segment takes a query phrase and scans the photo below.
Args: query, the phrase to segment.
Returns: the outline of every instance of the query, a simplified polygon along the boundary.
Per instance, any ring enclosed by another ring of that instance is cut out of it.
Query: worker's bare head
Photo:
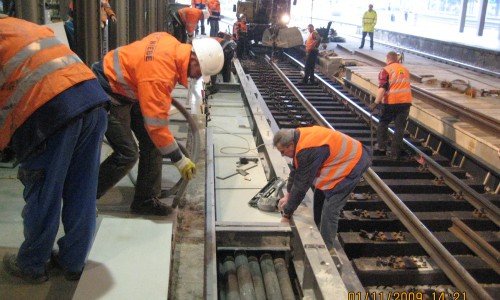
[[[314,25],[313,24],[309,24],[308,27],[309,32],[313,32],[314,30]]]
[[[389,52],[388,52],[386,56],[386,60],[387,64],[395,62],[398,62],[398,55],[395,51],[391,51]]]
[[[200,64],[200,63],[197,56],[195,52],[191,52],[190,57],[188,68],[188,76],[191,78],[197,79],[201,77],[202,75]]]
[[[274,145],[283,156],[287,156],[288,157],[293,158],[295,150],[294,139],[294,134],[295,130],[293,129],[281,129],[274,135],[273,142]]]
[[[369,4],[369,10],[371,11],[373,8],[373,4]]]

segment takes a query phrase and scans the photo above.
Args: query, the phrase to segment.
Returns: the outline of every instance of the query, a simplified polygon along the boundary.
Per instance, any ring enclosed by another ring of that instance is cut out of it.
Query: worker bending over
[[[169,113],[171,106],[171,93],[177,83],[187,87],[188,77],[197,79],[203,75],[208,76],[218,73],[223,66],[223,53],[220,44],[212,38],[194,39],[193,45],[180,43],[168,33],[158,32],[149,35],[143,39],[109,52],[102,61],[95,63],[92,67],[105,91],[113,98],[106,135],[113,152],[100,166],[97,199],[104,194],[129,172],[139,158],[139,166],[135,193],[131,208],[132,213],[144,214],[167,215],[171,209],[158,200],[161,190],[162,155],[170,158],[185,180],[191,179],[195,171],[195,164],[182,154],[169,128]],[[134,137],[133,132],[139,143],[139,152]]]
[[[104,107],[109,101],[90,69],[65,45],[58,40],[50,28],[0,14],[0,63],[2,72],[0,78],[0,151],[10,144],[20,162],[18,176],[24,187],[23,195],[25,204],[22,212],[24,239],[17,254],[6,254],[3,259],[4,267],[7,273],[32,283],[41,283],[48,280],[46,265],[50,258],[53,264],[63,269],[66,279],[71,280],[79,279],[94,236],[96,221],[95,213],[97,182],[101,144],[107,121],[107,114]],[[61,219],[65,234],[57,242],[60,251],[51,255]]]
[[[173,21],[174,35],[180,42],[185,43],[189,43],[193,40],[198,21],[199,21],[204,19],[204,13],[199,9],[191,7],[184,7],[175,12],[172,19]]]
[[[288,222],[294,212],[304,198],[306,193],[311,186],[315,186],[314,201],[314,220],[319,228],[324,241],[328,249],[332,249],[338,227],[338,221],[342,208],[346,205],[347,198],[360,180],[363,174],[371,164],[371,156],[369,150],[358,141],[340,132],[319,126],[292,129],[280,129],[274,137],[273,142],[282,155],[293,159],[293,168],[288,179],[287,192],[284,197],[279,200],[278,207],[282,212],[282,222]]]
[[[392,50],[386,54],[386,66],[379,72],[379,86],[375,100],[371,107],[373,111],[378,104],[382,104],[381,113],[377,130],[377,144],[375,150],[380,152],[381,154],[385,154],[386,148],[388,129],[389,123],[393,120],[395,126],[394,135],[391,146],[391,157],[396,160],[403,159],[406,154],[401,151],[406,121],[408,117],[411,105],[412,99],[410,80],[410,74],[407,68],[398,62],[398,54]]]

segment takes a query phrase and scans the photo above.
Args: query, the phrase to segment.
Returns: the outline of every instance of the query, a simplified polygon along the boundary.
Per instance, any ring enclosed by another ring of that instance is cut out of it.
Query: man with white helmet
[[[94,64],[92,68],[104,90],[111,96],[112,100],[106,137],[114,152],[100,165],[97,199],[104,194],[129,172],[139,157],[139,167],[135,193],[131,209],[132,213],[145,214],[166,215],[172,210],[158,200],[161,190],[162,155],[170,158],[185,180],[191,179],[195,172],[195,164],[182,154],[168,126],[170,109],[172,100],[170,94],[177,83],[187,87],[188,77],[197,79],[202,76],[210,76],[220,72],[224,61],[223,51],[219,43],[213,39],[194,39],[193,45],[181,43],[168,33],[158,32],[149,35],[143,39],[116,49],[106,54],[103,60]],[[135,143],[134,134],[139,143],[139,152]]]

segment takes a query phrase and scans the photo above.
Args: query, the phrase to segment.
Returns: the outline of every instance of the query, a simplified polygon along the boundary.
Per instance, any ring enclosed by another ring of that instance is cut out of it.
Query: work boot
[[[141,201],[134,200],[131,205],[131,212],[136,214],[147,215],[157,215],[164,216],[168,215],[172,212],[172,208],[167,205],[162,203],[158,198],[153,198]]]
[[[4,255],[3,260],[4,268],[7,273],[12,276],[20,278],[28,283],[39,284],[46,282],[49,278],[46,272],[39,274],[28,273],[21,270],[17,263],[17,254],[8,253]]]
[[[51,254],[50,263],[51,267],[53,267],[63,271],[65,279],[69,281],[75,281],[79,280],[83,271],[75,272],[70,271],[66,270],[65,269],[60,263],[59,258],[59,254],[57,250],[53,250]]]

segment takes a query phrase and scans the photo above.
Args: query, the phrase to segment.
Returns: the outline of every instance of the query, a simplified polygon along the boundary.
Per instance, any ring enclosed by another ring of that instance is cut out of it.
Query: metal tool
[[[249,173],[246,171],[253,168],[257,166],[257,163],[251,163],[253,164],[248,164],[241,166],[237,167],[234,173],[231,173],[227,175],[223,176],[216,176],[216,178],[223,180],[224,180],[233,176],[239,174],[243,176],[247,176]]]
[[[249,202],[249,205],[263,211],[274,212],[277,210],[277,205],[280,198],[280,194],[282,189],[286,182],[287,181],[277,177],[275,177],[268,182]]]

